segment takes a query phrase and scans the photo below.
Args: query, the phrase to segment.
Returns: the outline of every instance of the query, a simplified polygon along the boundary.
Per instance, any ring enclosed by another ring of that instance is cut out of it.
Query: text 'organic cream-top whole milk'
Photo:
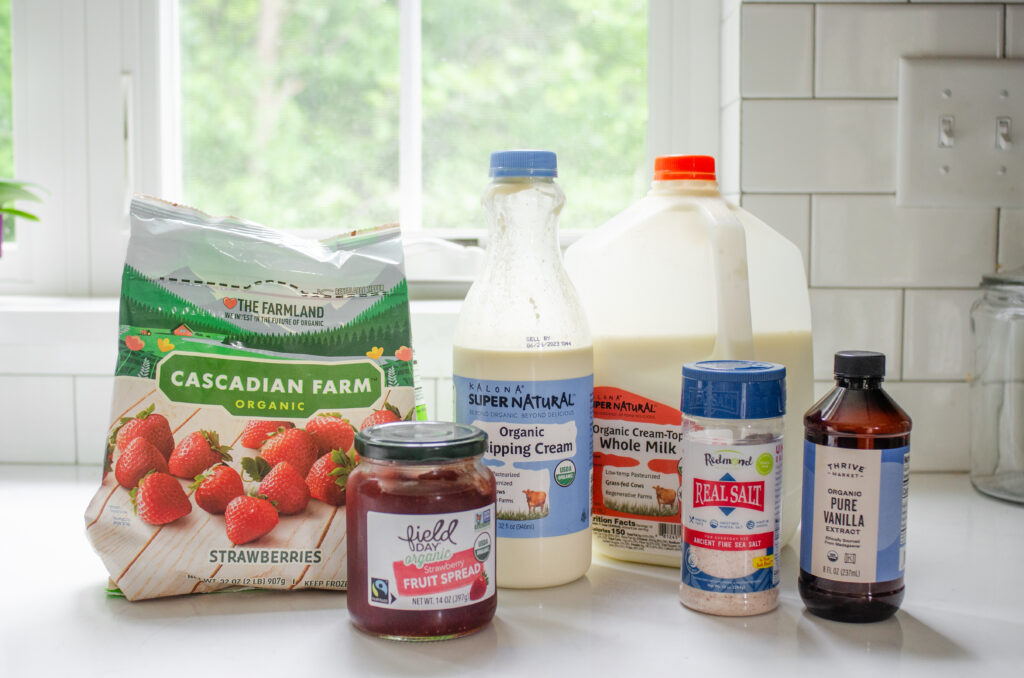
[[[754,216],[723,201],[716,182],[714,159],[707,156],[667,156],[656,159],[653,187],[645,197],[572,245],[566,252],[565,265],[582,299],[593,338],[595,387],[594,538],[597,551],[617,558],[671,566],[680,564],[680,507],[676,493],[680,485],[681,368],[685,363],[710,359],[742,359],[780,363],[786,367],[788,412],[785,417],[782,505],[782,545],[792,537],[800,516],[801,414],[811,405],[813,394],[810,307],[802,259],[798,248]]]

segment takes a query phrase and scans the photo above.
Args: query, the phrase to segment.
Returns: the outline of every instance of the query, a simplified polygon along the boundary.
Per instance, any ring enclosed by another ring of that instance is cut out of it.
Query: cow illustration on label
[[[677,498],[677,491],[671,488],[667,488],[656,485],[653,487],[654,491],[659,510],[660,510],[662,506],[666,506],[670,509],[674,509]]]
[[[526,497],[528,514],[536,510],[543,513],[547,499],[546,492],[527,489],[523,491]]]

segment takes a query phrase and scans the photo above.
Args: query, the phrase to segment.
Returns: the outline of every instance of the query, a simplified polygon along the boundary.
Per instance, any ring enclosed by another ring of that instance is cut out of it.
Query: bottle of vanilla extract
[[[863,351],[841,351],[835,354],[834,366],[836,386],[805,414],[804,466],[799,593],[809,611],[818,616],[845,622],[871,622],[886,619],[897,611],[905,594],[904,578],[911,419],[881,387],[885,369],[885,354]]]

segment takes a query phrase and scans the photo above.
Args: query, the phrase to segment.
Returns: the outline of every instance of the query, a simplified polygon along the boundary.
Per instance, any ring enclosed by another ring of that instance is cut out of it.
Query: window
[[[402,220],[404,227],[450,230],[480,227],[479,195],[486,180],[488,151],[512,147],[550,148],[559,152],[564,186],[571,199],[562,223],[570,229],[596,226],[627,204],[643,189],[646,114],[647,6],[645,0],[522,0],[516,3],[482,3],[472,0],[311,3],[246,0],[180,0],[183,201],[216,212],[228,212],[280,227],[319,229]]]
[[[127,233],[127,204],[133,190],[193,203],[206,211],[232,213],[279,227],[328,231],[400,218],[406,228],[460,239],[483,226],[478,206],[491,150],[520,146],[547,147],[559,152],[562,185],[570,199],[562,221],[565,231],[594,228],[646,190],[653,154],[676,151],[717,153],[718,97],[718,36],[721,7],[718,0],[520,0],[515,3],[484,3],[467,0],[340,0],[316,3],[282,0],[89,1],[0,0],[11,3],[13,138],[19,150],[13,174],[49,191],[38,212],[42,222],[18,231],[17,257],[0,259],[0,294],[116,296]]]

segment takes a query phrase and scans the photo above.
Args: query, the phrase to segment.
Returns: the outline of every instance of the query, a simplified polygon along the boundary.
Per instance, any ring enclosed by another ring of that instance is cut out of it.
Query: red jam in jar
[[[350,475],[346,485],[349,575],[347,600],[351,623],[366,632],[386,638],[406,640],[439,640],[463,636],[484,627],[493,617],[496,609],[495,564],[495,477],[481,460],[487,446],[487,434],[472,426],[442,422],[395,422],[367,428],[356,435],[355,447],[361,458],[358,466]]]

